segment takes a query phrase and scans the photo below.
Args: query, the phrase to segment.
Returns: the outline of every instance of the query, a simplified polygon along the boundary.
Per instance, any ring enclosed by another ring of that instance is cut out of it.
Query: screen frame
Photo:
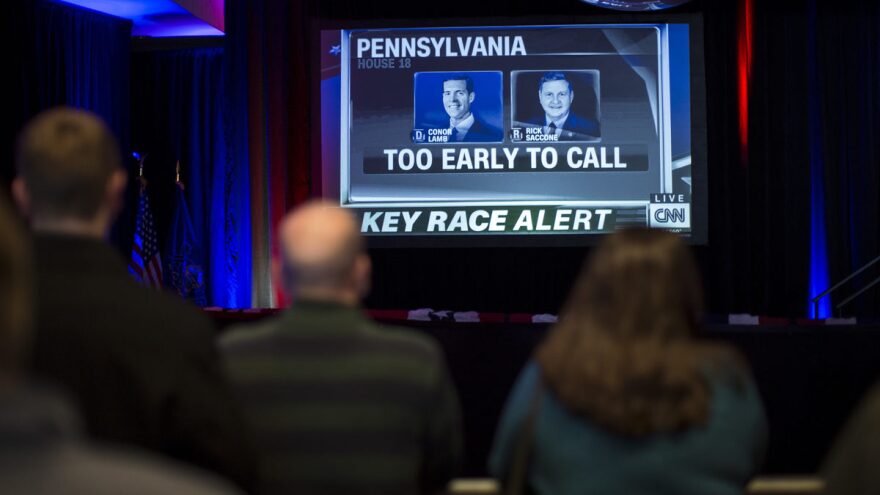
[[[313,97],[309,99],[311,129],[310,168],[312,174],[311,197],[323,197],[323,181],[321,109],[321,41],[322,31],[374,29],[493,27],[518,27],[538,25],[625,24],[673,23],[688,25],[690,69],[689,75],[690,85],[691,151],[692,163],[703,163],[702,167],[691,167],[691,231],[680,238],[689,245],[701,246],[708,245],[709,233],[708,217],[709,169],[708,133],[706,113],[706,85],[703,15],[697,12],[673,12],[667,13],[654,11],[649,13],[631,13],[611,12],[601,15],[567,16],[532,16],[525,23],[523,18],[492,18],[490,23],[484,18],[352,20],[338,19],[314,19],[311,24],[310,37],[314,48],[308,55],[311,69],[310,86]],[[608,232],[592,234],[533,234],[471,235],[464,233],[455,235],[405,234],[364,236],[370,248],[409,248],[464,247],[487,248],[510,247],[584,247],[598,244]]]

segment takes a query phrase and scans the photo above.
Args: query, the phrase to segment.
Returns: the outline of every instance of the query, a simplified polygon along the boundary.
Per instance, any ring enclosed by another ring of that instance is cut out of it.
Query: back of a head
[[[95,216],[105,199],[105,190],[113,172],[120,168],[121,158],[119,147],[111,131],[99,117],[88,112],[66,107],[60,107],[40,113],[26,125],[19,136],[17,146],[16,165],[19,176],[23,178],[29,197],[30,215],[40,218],[90,220]]]
[[[31,302],[30,286],[31,264],[25,235],[19,221],[15,216],[6,197],[0,195],[0,372],[4,378],[12,378],[19,373],[24,357],[31,317]]]
[[[351,285],[365,282],[352,279],[365,275],[358,273],[358,262],[365,257],[363,242],[353,216],[347,211],[331,203],[320,201],[311,201],[297,208],[286,217],[281,224],[280,233],[284,271],[284,282],[286,290],[294,296],[333,296],[342,292],[362,291],[366,288],[354,287]]]
[[[563,402],[609,429],[621,434],[639,436],[655,432],[680,430],[704,421],[707,415],[709,392],[701,366],[702,348],[695,340],[702,301],[700,280],[693,258],[687,247],[674,234],[648,229],[633,229],[611,234],[593,253],[575,284],[556,327],[537,353],[545,378]]]
[[[629,229],[609,236],[596,250],[586,264],[569,299],[565,312],[566,317],[579,320],[595,331],[623,339],[647,339],[665,341],[693,337],[699,328],[697,323],[702,307],[702,287],[697,268],[688,247],[675,235],[664,231],[645,229]]]

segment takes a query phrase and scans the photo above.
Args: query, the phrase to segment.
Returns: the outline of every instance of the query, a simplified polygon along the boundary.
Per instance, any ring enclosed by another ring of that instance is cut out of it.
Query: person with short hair
[[[445,111],[449,116],[450,142],[495,142],[503,140],[503,134],[502,130],[488,123],[480,117],[473,107],[476,96],[473,79],[465,74],[448,76],[443,82],[442,98]]]
[[[539,102],[543,110],[543,115],[532,118],[527,122],[533,126],[542,128],[545,135],[555,135],[558,141],[565,141],[593,140],[600,136],[600,130],[599,123],[592,119],[579,115],[571,110],[575,95],[571,82],[564,72],[547,72],[539,79],[538,90]]]
[[[536,494],[635,494],[657,493],[739,495],[760,466],[766,444],[767,426],[762,403],[743,358],[732,348],[699,340],[702,289],[693,257],[678,236],[663,231],[638,229],[611,233],[594,252],[575,283],[558,323],[521,373],[509,397],[500,421],[490,459],[490,472],[501,480],[510,479],[514,455],[527,425],[531,425],[529,464],[514,474],[527,481]]]
[[[4,194],[0,193],[0,440],[0,486],[4,493],[36,495],[87,495],[182,493],[193,495],[232,495],[237,492],[218,479],[145,454],[88,443],[81,438],[78,416],[63,396],[50,388],[31,383],[25,370],[31,338],[32,309],[30,245]]]
[[[353,216],[338,205],[312,201],[288,214],[279,226],[283,286],[294,302],[284,314],[258,324],[230,330],[221,341],[231,374],[256,436],[261,460],[261,490],[262,494],[398,494],[439,493],[455,473],[461,454],[460,413],[457,397],[447,371],[443,354],[434,341],[413,331],[380,326],[368,318],[358,306],[370,288],[371,264]]]
[[[122,206],[127,179],[116,138],[98,116],[82,110],[60,107],[38,114],[24,128],[18,138],[16,161],[17,173],[12,189],[19,208],[29,218],[34,234],[35,286],[35,330],[31,371],[38,377],[58,384],[74,397],[81,408],[88,434],[96,439],[141,447],[217,472],[247,488],[252,481],[253,466],[240,409],[222,371],[210,321],[193,307],[173,296],[144,288],[132,279],[118,253],[106,242],[110,228]]]

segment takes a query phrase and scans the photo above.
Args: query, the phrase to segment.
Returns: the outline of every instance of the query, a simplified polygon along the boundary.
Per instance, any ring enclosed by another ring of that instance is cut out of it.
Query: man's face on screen
[[[556,80],[546,82],[542,85],[539,96],[542,107],[546,114],[550,119],[555,120],[567,116],[573,99],[573,93],[568,82],[564,80]]]
[[[449,116],[454,119],[461,119],[466,117],[470,112],[470,107],[474,99],[474,93],[467,91],[466,81],[462,80],[451,80],[443,82],[443,101],[444,107]]]

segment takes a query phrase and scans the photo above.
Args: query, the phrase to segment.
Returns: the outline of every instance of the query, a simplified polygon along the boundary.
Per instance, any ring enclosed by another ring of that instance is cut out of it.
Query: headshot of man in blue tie
[[[451,131],[449,142],[493,142],[502,140],[502,130],[486,122],[473,109],[476,98],[473,80],[468,76],[462,74],[451,76],[443,81],[442,99],[444,108],[449,117],[448,127]]]
[[[600,136],[599,124],[596,120],[579,115],[573,112],[571,108],[575,97],[575,93],[570,81],[563,72],[547,72],[541,78],[538,85],[539,102],[544,112],[544,115],[529,119],[529,124],[542,127],[544,134],[556,136],[558,141],[570,141],[593,140]]]

